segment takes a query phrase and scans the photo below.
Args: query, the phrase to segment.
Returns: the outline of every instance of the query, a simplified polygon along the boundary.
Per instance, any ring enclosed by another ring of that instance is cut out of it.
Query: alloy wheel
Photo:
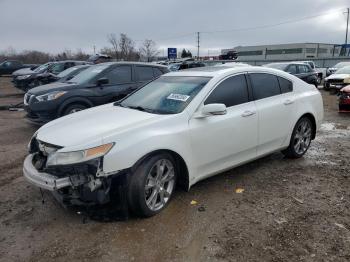
[[[300,155],[304,154],[307,150],[311,142],[312,129],[310,121],[304,120],[300,122],[297,128],[294,138],[293,144],[295,152]]]
[[[174,166],[170,160],[166,159],[160,159],[152,166],[147,176],[145,186],[145,198],[147,206],[151,211],[156,211],[164,207],[169,200],[173,192],[175,183],[175,173]]]

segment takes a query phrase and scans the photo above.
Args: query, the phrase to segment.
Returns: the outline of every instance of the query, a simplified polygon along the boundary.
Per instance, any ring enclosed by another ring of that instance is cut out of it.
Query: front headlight
[[[97,147],[91,148],[85,150],[69,152],[55,152],[49,155],[47,159],[47,166],[62,165],[66,165],[84,162],[103,156],[109,152],[114,145],[114,143],[108,143],[110,144],[105,144]]]
[[[344,78],[344,83],[349,84],[350,84],[350,78],[346,78],[345,80]]]
[[[22,75],[17,77],[19,80],[23,80],[28,78],[32,75]]]
[[[41,102],[43,101],[47,101],[54,100],[60,97],[66,93],[66,91],[57,91],[49,93],[43,95],[37,96],[36,99]]]

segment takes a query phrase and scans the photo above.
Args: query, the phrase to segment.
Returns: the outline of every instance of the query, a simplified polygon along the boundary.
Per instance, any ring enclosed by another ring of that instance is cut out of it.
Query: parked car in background
[[[339,69],[340,69],[346,66],[350,66],[350,62],[340,62],[338,63],[332,67],[327,69],[327,74],[326,76],[332,75],[334,73]]]
[[[252,65],[250,65],[245,63],[235,62],[225,62],[227,63],[222,63],[214,65],[216,67],[248,67]]]
[[[30,89],[43,84],[44,83],[40,81],[50,78],[53,74],[55,76],[67,69],[74,66],[87,64],[87,62],[79,61],[68,60],[66,61],[54,62],[48,63],[42,66],[37,68],[33,71],[26,74],[16,75],[18,76],[13,76],[13,82],[15,87],[24,91],[28,91]]]
[[[91,56],[90,56],[88,60],[88,62],[90,62],[94,64],[104,63],[106,62],[110,62],[112,61],[112,57],[108,55],[102,54],[96,54]]]
[[[314,61],[299,61],[299,62],[307,64],[317,73],[318,80],[318,84],[321,84],[323,78],[326,77],[327,72],[326,74],[327,69],[326,68],[322,68],[318,67],[317,66]]]
[[[299,78],[310,84],[314,85],[318,88],[318,79],[317,74],[308,64],[299,62],[297,63],[293,62],[289,62],[287,63],[272,63],[264,65],[264,67],[274,68],[280,70],[284,71],[293,75],[294,75]]]
[[[37,87],[30,90],[25,94],[24,100],[25,108],[27,112],[27,118],[33,122],[41,124],[52,120],[61,116],[66,115],[95,106],[104,104],[119,100],[146,83],[169,71],[167,67],[155,64],[145,63],[111,62],[91,66],[83,71],[67,82],[57,82]]]
[[[169,65],[168,67],[170,71],[175,71],[187,69],[193,68],[204,67],[206,66],[206,64],[202,62],[198,61],[183,61],[185,62],[178,63],[174,63]]]
[[[55,120],[40,128],[30,141],[29,153],[24,162],[24,175],[28,181],[41,188],[52,191],[57,198],[66,205],[101,205],[117,199],[139,216],[148,217],[160,212],[169,204],[177,184],[188,190],[199,181],[234,167],[280,150],[289,158],[300,158],[306,153],[323,119],[323,104],[320,92],[294,76],[279,70],[260,67],[241,67],[233,68],[206,67],[168,73],[144,86],[120,101],[86,110]]]
[[[66,82],[68,81],[77,75],[84,70],[91,66],[92,65],[78,65],[69,68],[56,75],[57,74],[49,73],[38,75],[38,77],[37,78],[39,82],[39,86],[42,85],[48,84],[54,82]]]
[[[33,64],[23,64],[22,62],[15,60],[8,60],[1,63],[0,64],[0,76],[3,75],[10,75],[14,72],[20,69],[29,68],[34,69],[39,65]]]
[[[340,90],[339,103],[339,112],[342,113],[350,113],[350,85],[348,85],[344,87]]]
[[[238,57],[238,52],[234,50],[231,50],[223,54],[219,55],[219,59],[222,60],[236,60]]]
[[[334,90],[338,91],[344,87],[350,84],[350,66],[345,66],[347,67],[341,67],[343,68],[337,70],[336,72],[329,76],[324,79],[324,89],[327,90]]]

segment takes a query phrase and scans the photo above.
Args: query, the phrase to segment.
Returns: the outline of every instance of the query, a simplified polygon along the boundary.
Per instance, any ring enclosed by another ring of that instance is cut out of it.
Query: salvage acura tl
[[[38,187],[52,191],[55,197],[67,205],[101,205],[123,196],[129,210],[140,216],[151,216],[165,209],[174,193],[175,185],[181,185],[187,190],[197,182],[206,178],[276,151],[282,151],[287,157],[294,158],[302,157],[308,149],[323,118],[323,104],[321,96],[317,89],[294,76],[279,70],[259,67],[239,67],[235,68],[215,67],[206,67],[169,73],[151,82],[120,101],[75,113],[55,120],[41,127],[34,135],[29,145],[29,154],[24,161],[24,176],[32,183]]]

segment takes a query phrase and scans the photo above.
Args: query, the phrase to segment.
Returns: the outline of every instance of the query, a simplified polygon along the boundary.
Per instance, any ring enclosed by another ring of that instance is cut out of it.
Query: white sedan
[[[313,86],[285,72],[268,68],[250,66],[233,68],[217,67],[208,67],[169,73],[150,83],[118,102],[82,111],[60,118],[45,125],[36,132],[29,145],[30,154],[24,161],[24,176],[32,183],[38,187],[52,191],[61,202],[68,205],[99,205],[122,199],[131,211],[140,216],[152,216],[166,207],[174,193],[175,186],[180,185],[187,190],[199,181],[247,162],[281,150],[288,158],[301,158],[307,151],[323,118],[323,102],[319,91]]]

